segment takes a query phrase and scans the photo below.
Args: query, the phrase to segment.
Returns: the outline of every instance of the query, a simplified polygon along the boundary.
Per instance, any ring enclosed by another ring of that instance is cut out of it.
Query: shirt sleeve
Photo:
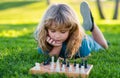
[[[43,52],[43,51],[39,46],[38,48],[38,53],[41,54],[48,54],[48,51]]]

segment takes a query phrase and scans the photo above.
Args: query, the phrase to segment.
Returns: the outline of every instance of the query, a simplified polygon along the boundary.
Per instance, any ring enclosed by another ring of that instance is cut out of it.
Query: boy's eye
[[[61,33],[65,33],[67,31],[61,31]]]

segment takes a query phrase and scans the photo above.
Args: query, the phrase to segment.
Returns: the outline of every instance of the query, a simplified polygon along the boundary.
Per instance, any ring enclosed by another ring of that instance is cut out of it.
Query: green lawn
[[[44,58],[44,56],[37,53],[37,44],[34,39],[33,34],[34,31],[43,14],[47,7],[45,0],[35,1],[15,1],[13,0],[8,2],[8,1],[1,0],[0,5],[0,78],[66,78],[66,76],[64,75],[57,74],[51,75],[47,74],[39,75],[33,75],[29,74],[29,69],[34,66],[35,62],[42,62]],[[120,16],[119,14],[118,20],[111,20],[113,13],[113,4],[110,0],[109,2],[102,2],[104,8],[103,10],[105,15],[107,19],[106,20],[102,20],[99,18],[97,9],[94,2],[89,2],[92,10],[95,21],[102,31],[106,38],[110,43],[110,46],[108,50],[104,51],[96,52],[92,52],[92,54],[88,60],[88,63],[93,64],[94,66],[91,72],[89,77],[92,78],[120,78],[120,60],[119,62],[120,56],[120,49],[119,51],[120,43]],[[79,5],[80,1],[78,0],[74,0],[68,1],[70,0],[63,0],[67,3],[73,7],[77,13],[82,24],[82,19],[79,13]],[[53,2],[56,0],[50,0]],[[120,9],[119,12],[120,14]],[[57,0],[59,1],[61,0]],[[108,7],[109,5],[109,9]]]

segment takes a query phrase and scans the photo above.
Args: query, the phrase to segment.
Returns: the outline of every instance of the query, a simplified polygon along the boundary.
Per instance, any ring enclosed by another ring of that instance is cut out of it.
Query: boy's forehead
[[[63,23],[53,22],[53,21],[47,25],[45,26],[49,29],[60,30],[69,30],[73,27],[70,25],[68,25]]]
[[[69,29],[63,26],[56,26],[54,25],[52,26],[48,29],[59,30],[69,30]]]

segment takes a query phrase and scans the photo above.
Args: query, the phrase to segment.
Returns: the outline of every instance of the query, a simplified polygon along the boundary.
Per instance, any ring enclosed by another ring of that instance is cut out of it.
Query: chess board
[[[79,73],[77,72],[76,74],[75,69],[75,68],[73,64],[69,64],[72,66],[72,71],[70,72],[68,71],[68,67],[65,67],[65,71],[63,73],[62,69],[62,65],[60,63],[60,72],[56,72],[55,67],[56,69],[56,64],[54,64],[54,70],[51,71],[50,67],[52,66],[50,65],[46,65],[40,64],[40,69],[35,69],[37,68],[33,67],[28,71],[32,74],[42,74],[47,73],[51,74],[56,73],[64,74],[68,77],[76,78],[80,77],[84,78],[88,78],[90,72],[93,67],[93,65],[89,65],[88,63],[87,68],[84,69],[85,71],[84,75],[83,73],[82,75],[79,71]],[[82,69],[80,68],[79,68],[80,70]]]

